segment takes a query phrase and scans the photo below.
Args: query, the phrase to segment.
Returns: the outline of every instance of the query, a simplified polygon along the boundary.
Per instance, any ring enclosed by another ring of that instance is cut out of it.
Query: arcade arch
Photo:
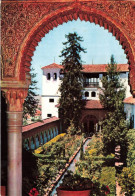
[[[81,120],[83,121],[81,121],[83,125],[83,130],[85,134],[86,132],[86,135],[90,136],[94,134],[96,130],[96,125],[98,122],[97,118],[95,117],[97,116],[91,115],[87,115]]]

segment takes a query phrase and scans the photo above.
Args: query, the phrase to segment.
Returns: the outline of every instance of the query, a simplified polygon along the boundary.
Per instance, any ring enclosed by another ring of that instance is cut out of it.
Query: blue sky
[[[65,36],[65,34],[76,32],[78,33],[78,35],[83,37],[84,42],[81,43],[82,47],[86,48],[87,53],[82,53],[81,55],[82,59],[84,62],[84,64],[96,64],[109,63],[111,55],[113,54],[117,63],[127,63],[126,55],[125,55],[121,45],[119,45],[119,43],[111,33],[110,33],[102,27],[93,23],[78,20],[76,21],[71,21],[62,25],[60,25],[52,30],[42,38],[37,47],[32,58],[31,67],[35,68],[34,69],[37,74],[36,80],[38,81],[37,87],[40,89],[36,92],[40,94],[41,94],[42,80],[42,72],[41,67],[48,65],[54,62],[60,64],[62,59],[58,56],[60,55],[63,48],[63,44],[62,43],[66,41]]]

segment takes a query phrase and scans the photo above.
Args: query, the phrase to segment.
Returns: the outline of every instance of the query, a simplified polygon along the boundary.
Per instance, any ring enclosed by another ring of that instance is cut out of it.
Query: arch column
[[[30,150],[31,148],[31,141],[29,137],[28,139],[28,146]]]
[[[7,112],[8,120],[8,196],[15,195],[15,196],[19,195],[18,196],[22,195],[22,156],[22,117],[23,112],[13,111],[9,111]]]
[[[22,130],[23,110],[23,104],[24,100],[27,95],[27,90],[21,89],[6,89],[2,90],[4,91],[7,103],[8,108],[7,110],[8,128],[7,133],[8,131],[8,196],[21,196],[22,194]]]

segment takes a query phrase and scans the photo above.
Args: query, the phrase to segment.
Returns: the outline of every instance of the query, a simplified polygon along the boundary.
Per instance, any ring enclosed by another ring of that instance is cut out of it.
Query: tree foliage
[[[103,136],[104,149],[106,153],[114,153],[115,149],[116,146],[119,145],[121,146],[121,158],[122,156],[124,160],[126,156],[127,144],[127,128],[124,116],[120,115],[118,115],[117,111],[113,112],[109,112],[106,116],[105,120],[103,122],[103,126],[102,130]]]
[[[83,91],[82,81],[83,77],[81,73],[82,67],[82,62],[80,54],[81,52],[85,52],[85,49],[81,47],[80,42],[83,42],[82,37],[78,36],[77,33],[68,33],[70,34],[64,36],[67,38],[67,41],[63,43],[64,47],[64,48],[61,53],[61,57],[63,58],[62,63],[64,67],[63,72],[64,76],[60,87],[61,97],[59,101],[60,105],[60,116],[64,125],[65,129],[67,129],[70,124],[71,120],[77,131],[79,124],[82,109],[84,106],[84,102],[82,102],[82,89]]]
[[[126,196],[129,196],[134,195],[135,189],[135,174],[134,170],[131,169],[133,168],[124,167],[121,173],[121,174],[118,175],[118,182],[121,187],[122,191],[121,189],[122,193],[125,193]]]
[[[123,153],[127,151],[123,150],[126,149],[127,141],[127,136],[126,138],[127,133],[127,129],[125,120],[124,105],[123,101],[125,96],[125,90],[122,83],[121,83],[119,75],[119,71],[116,64],[113,56],[111,56],[111,61],[107,68],[107,73],[102,79],[103,89],[102,87],[102,92],[100,95],[100,99],[101,103],[104,107],[108,111],[104,121],[103,122],[103,126],[102,130],[103,136],[103,140],[105,152],[110,153],[114,152],[115,146],[120,145],[122,149]],[[125,157],[125,156],[126,155],[122,156]]]
[[[34,116],[36,112],[36,110],[38,106],[38,101],[39,103],[38,99],[37,99],[34,97],[38,95],[36,94],[35,90],[39,89],[35,86],[37,85],[37,81],[35,79],[36,75],[37,74],[33,73],[34,69],[30,70],[32,71],[31,74],[31,85],[29,87],[28,94],[23,105],[23,118],[26,119],[27,119],[27,115],[29,114],[30,116],[34,117]]]
[[[107,72],[107,74],[103,76],[102,81],[103,86],[102,91],[102,93],[100,95],[100,99],[101,103],[104,107],[106,109],[110,112],[112,112],[116,110],[121,113],[122,113],[124,109],[124,105],[123,100],[125,97],[125,89],[123,85],[120,81],[119,75],[119,71],[117,67],[117,65],[114,59],[113,54],[111,57],[111,61],[106,68]]]

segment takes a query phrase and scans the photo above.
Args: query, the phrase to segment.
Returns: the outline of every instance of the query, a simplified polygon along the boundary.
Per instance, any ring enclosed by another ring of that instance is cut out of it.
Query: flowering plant
[[[29,196],[38,196],[39,194],[39,193],[36,188],[32,188],[29,193]]]
[[[71,171],[67,171],[67,173],[64,177],[63,181],[60,185],[59,189],[64,190],[73,191],[77,191],[88,190],[92,189],[93,184],[91,180],[87,178],[84,178],[77,174],[75,174]]]
[[[101,188],[101,192],[102,192],[106,195],[110,193],[110,191],[109,186],[107,186],[103,185]]]

